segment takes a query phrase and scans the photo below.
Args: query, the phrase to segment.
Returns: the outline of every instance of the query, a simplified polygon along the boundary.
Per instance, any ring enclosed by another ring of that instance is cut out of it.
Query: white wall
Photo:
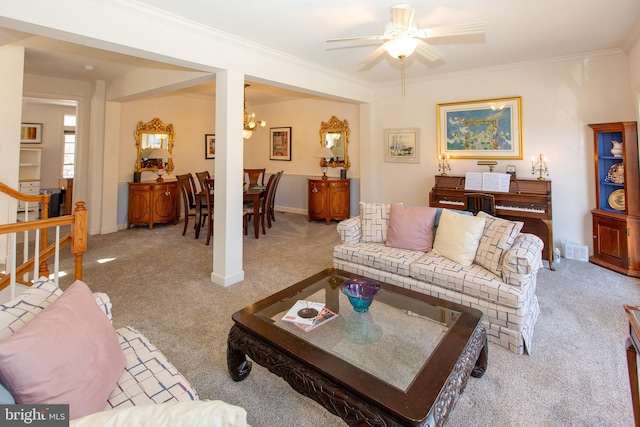
[[[622,54],[610,54],[605,56],[586,58],[576,58],[553,62],[525,64],[458,74],[438,78],[407,82],[406,95],[402,99],[399,85],[376,90],[373,121],[374,135],[370,141],[362,141],[361,150],[370,150],[372,162],[371,167],[379,171],[372,177],[372,201],[394,202],[399,201],[410,204],[428,205],[428,195],[437,173],[436,112],[437,104],[517,96],[522,97],[522,120],[523,160],[498,161],[497,172],[504,172],[506,164],[515,164],[519,178],[531,178],[531,157],[542,152],[547,156],[552,187],[554,242],[568,240],[591,245],[591,209],[595,207],[593,138],[587,124],[637,119],[636,113],[629,89],[629,66],[627,56]],[[421,164],[384,163],[383,159],[382,138],[384,128],[420,127],[421,131]],[[482,171],[488,168],[476,165],[477,160],[451,160],[451,175],[463,175],[467,171]]]

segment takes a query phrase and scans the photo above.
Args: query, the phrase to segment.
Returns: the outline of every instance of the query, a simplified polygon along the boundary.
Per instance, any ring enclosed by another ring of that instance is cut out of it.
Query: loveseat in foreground
[[[113,329],[110,298],[104,293],[91,293],[87,285],[77,280],[63,292],[54,282],[41,278],[12,301],[0,305],[0,404],[28,403],[35,404],[69,404],[70,425],[75,427],[94,426],[203,426],[246,427],[246,411],[242,408],[220,401],[199,400],[198,395],[187,380],[146,337],[132,327]]]
[[[342,242],[333,249],[333,267],[465,305],[481,310],[489,341],[504,347],[517,354],[531,353],[534,327],[539,314],[539,304],[535,293],[537,273],[542,264],[543,243],[537,236],[520,232],[522,224],[493,217],[483,212],[464,220],[460,211],[421,207],[403,207],[399,204],[361,203],[361,215],[339,222],[337,229]],[[469,266],[456,261],[458,248],[460,253],[466,252],[470,257]],[[420,249],[406,249],[417,245]],[[474,223],[467,228],[466,223]],[[443,251],[436,251],[439,246]]]

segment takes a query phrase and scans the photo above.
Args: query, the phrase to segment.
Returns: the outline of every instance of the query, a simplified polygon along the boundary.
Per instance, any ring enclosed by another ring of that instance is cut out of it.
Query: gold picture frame
[[[437,128],[438,154],[452,158],[463,159],[512,159],[519,160],[523,159],[522,140],[522,118],[521,97],[512,97],[462,102],[438,104],[437,109]]]

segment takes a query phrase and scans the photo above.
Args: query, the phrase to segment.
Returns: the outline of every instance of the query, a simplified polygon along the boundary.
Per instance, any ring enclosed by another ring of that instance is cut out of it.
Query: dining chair
[[[275,198],[280,180],[284,172],[285,171],[282,171],[278,172],[275,180],[273,192],[269,205],[267,219],[268,217],[268,227],[271,228],[271,221],[275,222],[275,213],[274,208],[275,202]]]
[[[210,179],[210,175],[208,171],[205,171],[201,172],[196,172],[196,176],[198,180],[200,187],[201,191],[207,188],[206,181],[206,179]]]
[[[268,213],[268,201],[273,191],[274,187],[274,183],[276,178],[276,174],[272,174],[269,178],[266,187],[265,192],[265,196],[261,198],[258,214],[260,218],[253,218],[254,221],[260,221],[262,229],[262,234],[266,234],[265,223],[265,217]],[[253,205],[245,205],[243,213],[243,220],[244,234],[247,235],[248,231],[248,222],[252,219],[254,211]]]
[[[213,233],[214,209],[214,195],[212,190],[207,183],[207,179],[205,181],[202,193],[204,194],[204,200],[206,204],[206,214],[207,230],[207,234],[206,245],[209,245],[211,237]],[[203,226],[204,224],[205,218],[203,218]]]
[[[244,173],[248,175],[249,181],[249,187],[251,187],[259,185],[264,186],[265,174],[266,168],[258,169],[249,169],[245,168]]]
[[[196,209],[194,193],[195,183],[192,175],[190,173],[186,174],[176,175],[181,193],[185,218],[184,227],[182,235],[184,236],[188,227],[189,217],[196,217]]]
[[[464,210],[472,212],[475,216],[480,210],[495,216],[496,214],[495,202],[495,198],[493,195],[484,193],[464,193]]]

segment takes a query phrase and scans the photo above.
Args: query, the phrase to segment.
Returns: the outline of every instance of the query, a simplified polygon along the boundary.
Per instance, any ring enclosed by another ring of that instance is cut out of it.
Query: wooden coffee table
[[[234,323],[228,335],[227,365],[230,375],[237,382],[249,376],[251,363],[246,356],[284,379],[298,392],[315,400],[350,425],[400,425],[404,426],[443,425],[464,388],[470,375],[481,377],[487,368],[487,341],[485,328],[481,322],[482,313],[478,310],[384,283],[382,293],[377,296],[367,313],[356,313],[338,288],[344,280],[359,276],[336,269],[327,269],[237,312],[232,316]],[[303,332],[294,325],[281,319],[297,300],[324,302],[327,307],[338,313],[338,317],[308,332]]]

